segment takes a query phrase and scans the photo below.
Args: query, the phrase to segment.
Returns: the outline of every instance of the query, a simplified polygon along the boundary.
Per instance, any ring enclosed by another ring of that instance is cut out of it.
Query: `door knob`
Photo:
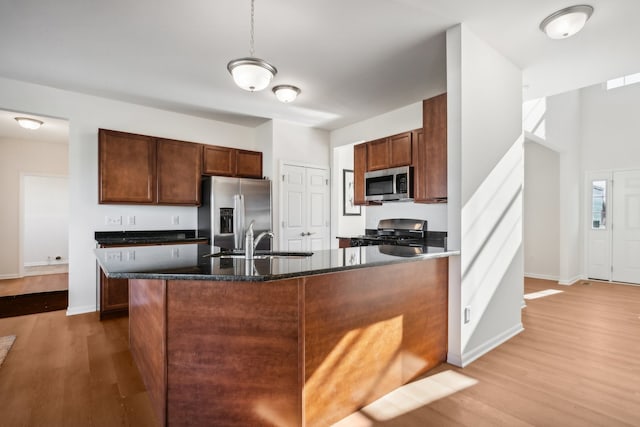
[[[300,236],[304,237],[306,235],[303,231],[302,233],[301,231]]]

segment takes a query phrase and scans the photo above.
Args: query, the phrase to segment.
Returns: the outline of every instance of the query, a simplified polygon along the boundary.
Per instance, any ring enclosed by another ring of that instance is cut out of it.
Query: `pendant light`
[[[562,39],[570,37],[578,32],[582,29],[594,11],[593,7],[588,5],[577,5],[562,9],[550,15],[543,20],[540,25],[540,29],[552,39]]]
[[[228,63],[227,68],[231,74],[236,84],[241,88],[248,91],[259,91],[265,89],[270,83],[273,78],[277,73],[277,69],[267,62],[254,56],[254,0],[251,0],[250,42],[250,46],[249,57],[245,57],[233,60]]]
[[[278,100],[284,103],[288,103],[294,101],[301,92],[299,88],[295,86],[289,85],[277,85],[272,90]]]

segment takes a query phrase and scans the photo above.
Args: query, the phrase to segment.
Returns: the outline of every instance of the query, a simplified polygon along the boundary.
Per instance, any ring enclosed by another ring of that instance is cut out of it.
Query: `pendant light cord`
[[[254,57],[255,56],[254,43],[254,0],[251,0],[251,11],[250,32],[250,57]]]

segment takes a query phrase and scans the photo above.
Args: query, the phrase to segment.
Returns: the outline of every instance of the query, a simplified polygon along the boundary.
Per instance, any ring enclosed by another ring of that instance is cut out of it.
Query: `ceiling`
[[[251,94],[236,87],[227,71],[226,62],[249,54],[250,0],[109,0],[65,0],[54,2],[35,0],[3,0],[0,4],[0,76],[256,127],[267,119],[281,119],[309,126],[332,130],[415,102],[442,91],[446,85],[445,30],[460,22],[522,69],[525,99],[567,91],[640,70],[640,60],[635,43],[640,39],[640,26],[634,21],[640,14],[640,3],[636,0],[589,0],[596,10],[583,32],[567,40],[550,40],[537,28],[542,18],[574,2],[550,0],[255,0],[255,54],[279,68],[273,84],[294,84],[303,90],[294,104],[280,104],[269,90]]]

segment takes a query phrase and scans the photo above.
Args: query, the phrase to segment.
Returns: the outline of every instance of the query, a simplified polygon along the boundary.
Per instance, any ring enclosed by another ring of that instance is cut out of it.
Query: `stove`
[[[444,239],[447,232],[427,232],[427,221],[423,220],[407,219],[384,219],[379,221],[377,229],[373,230],[366,230],[366,234],[362,236],[352,237],[350,241],[351,246],[392,245],[412,247],[435,246],[440,246],[444,247]],[[438,245],[439,241],[442,241],[442,245]]]

